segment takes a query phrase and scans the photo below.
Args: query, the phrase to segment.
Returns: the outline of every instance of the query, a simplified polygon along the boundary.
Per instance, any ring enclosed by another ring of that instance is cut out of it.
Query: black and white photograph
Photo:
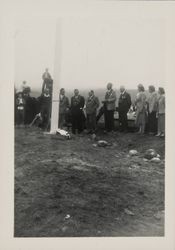
[[[14,214],[13,223],[13,239],[28,238],[80,238],[96,238],[101,239],[111,237],[115,239],[122,237],[133,238],[140,237],[162,239],[166,236],[166,188],[167,150],[165,150],[167,142],[167,96],[168,82],[167,51],[168,27],[166,18],[161,15],[146,14],[118,15],[111,9],[111,14],[97,8],[97,12],[85,14],[77,11],[73,15],[69,9],[68,14],[38,15],[27,15],[23,13],[14,17],[13,26],[14,81],[11,85],[13,103],[14,162],[13,207]]]

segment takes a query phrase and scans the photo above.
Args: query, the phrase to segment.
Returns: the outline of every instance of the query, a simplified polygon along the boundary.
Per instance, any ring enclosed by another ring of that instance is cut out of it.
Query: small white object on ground
[[[57,133],[63,136],[64,136],[69,139],[70,138],[70,134],[65,130],[61,129],[57,129],[56,132]]]
[[[151,162],[159,163],[161,161],[160,158],[156,157],[155,157],[151,159]]]
[[[124,212],[128,215],[132,215],[133,217],[134,213],[133,212],[126,208],[125,210],[124,208]]]
[[[130,150],[129,153],[130,156],[133,156],[138,155],[138,151],[136,150]]]
[[[65,217],[65,219],[69,219],[70,217],[70,215],[68,213]]]
[[[104,140],[99,140],[97,145],[100,147],[106,147],[108,144],[108,142]]]
[[[145,158],[149,160],[155,157],[157,157],[157,152],[153,149],[150,149],[146,150],[146,151],[144,155],[144,159]]]

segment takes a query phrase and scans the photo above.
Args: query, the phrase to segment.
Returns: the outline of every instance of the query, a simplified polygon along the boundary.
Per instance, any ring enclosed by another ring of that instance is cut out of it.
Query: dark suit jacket
[[[119,112],[126,112],[126,114],[129,110],[131,105],[131,98],[130,94],[125,91],[123,94],[121,93],[119,98],[118,109]]]
[[[79,95],[78,95],[77,99],[74,95],[71,99],[71,113],[74,115],[82,113],[82,110],[84,106],[85,102],[85,100],[83,96]]]

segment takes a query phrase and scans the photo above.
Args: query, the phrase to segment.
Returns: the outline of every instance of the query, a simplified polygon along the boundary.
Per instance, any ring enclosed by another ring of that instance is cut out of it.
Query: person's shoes
[[[165,137],[165,135],[166,134],[162,133],[161,132],[160,137]]]
[[[162,134],[160,133],[159,133],[154,136],[158,137]]]

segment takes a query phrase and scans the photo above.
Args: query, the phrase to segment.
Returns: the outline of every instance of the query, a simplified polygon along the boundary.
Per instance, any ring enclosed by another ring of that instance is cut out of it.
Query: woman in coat
[[[139,129],[138,133],[140,134],[144,134],[145,130],[145,126],[147,118],[146,109],[146,96],[144,88],[145,87],[141,84],[139,84],[138,87],[138,91],[135,102],[136,108],[136,125]]]
[[[155,135],[157,132],[157,116],[156,118],[157,110],[157,93],[155,91],[155,87],[152,85],[150,85],[148,89],[149,91],[149,95],[147,100],[148,108],[148,131],[150,135]]]
[[[164,137],[165,135],[165,93],[164,88],[162,88],[160,87],[158,91],[159,96],[158,99],[158,113],[157,111],[158,115],[158,134],[155,136],[159,136]]]

